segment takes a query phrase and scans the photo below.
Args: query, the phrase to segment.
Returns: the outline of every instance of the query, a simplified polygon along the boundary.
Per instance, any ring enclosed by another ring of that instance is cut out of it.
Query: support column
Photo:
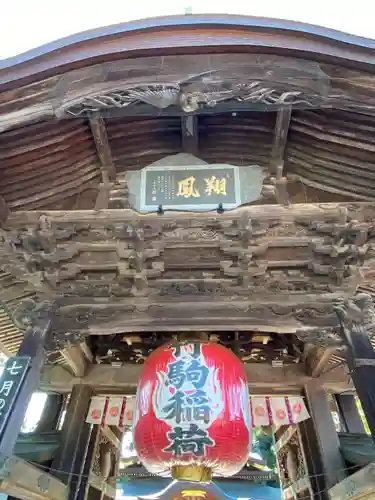
[[[340,415],[340,419],[346,432],[353,433],[365,433],[365,429],[356,404],[355,400],[355,396],[351,394],[339,394],[335,396],[338,409]]]
[[[345,463],[341,455],[340,450],[339,441],[330,409],[327,395],[324,388],[314,381],[305,386],[304,392],[311,418],[300,424],[303,438],[303,446],[314,492],[314,498],[324,500],[328,499],[328,490],[346,477],[345,468]]]
[[[101,426],[99,425],[93,425],[92,428],[87,450],[86,457],[83,465],[80,483],[75,485],[75,496],[72,496],[68,497],[77,500],[90,500],[90,477],[94,461],[95,461],[96,449],[97,449]]]
[[[35,309],[28,318],[33,323],[25,331],[24,338],[19,349],[17,356],[9,358],[0,379],[0,401],[1,405],[0,418],[0,456],[2,460],[12,456],[15,444],[23,422],[26,411],[32,395],[38,389],[41,371],[45,358],[45,343],[50,333],[52,319],[55,308],[55,304],[47,303],[42,304],[37,307],[34,302]],[[25,320],[25,315],[21,318]]]
[[[348,348],[347,355],[347,361],[351,376],[354,384],[369,426],[373,441],[375,442],[375,353],[369,338],[369,333],[375,326],[375,313],[372,301],[370,296],[366,294],[359,294],[350,300],[342,301],[337,304],[335,308],[341,328],[341,332]]]
[[[85,464],[89,454],[90,441],[93,430],[93,426],[85,422],[93,391],[90,386],[74,385],[66,413],[62,431],[60,449],[51,466],[52,471],[60,471],[55,473],[64,483],[69,485],[69,493],[68,500],[77,500],[79,492],[82,491],[83,481],[85,473]]]

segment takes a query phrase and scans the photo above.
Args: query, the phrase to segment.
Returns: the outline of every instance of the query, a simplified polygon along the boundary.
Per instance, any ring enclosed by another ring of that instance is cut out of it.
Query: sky
[[[89,29],[143,18],[163,15],[184,14],[186,9],[192,9],[193,14],[206,13],[222,13],[261,16],[285,19],[319,25],[375,39],[375,2],[368,0],[357,0],[353,3],[334,0],[315,0],[306,2],[299,0],[258,0],[257,2],[246,0],[156,0],[131,1],[121,0],[106,0],[102,2],[90,0],[14,0],[3,3],[1,17],[2,28],[0,32],[0,59],[10,57],[54,40]]]

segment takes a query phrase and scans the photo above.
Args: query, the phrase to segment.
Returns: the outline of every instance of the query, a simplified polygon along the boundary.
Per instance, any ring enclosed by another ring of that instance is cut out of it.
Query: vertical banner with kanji
[[[5,364],[3,372],[0,377],[0,435],[2,434],[16,402],[19,393],[21,389],[27,373],[31,365],[31,357],[25,356],[16,356],[8,359]]]

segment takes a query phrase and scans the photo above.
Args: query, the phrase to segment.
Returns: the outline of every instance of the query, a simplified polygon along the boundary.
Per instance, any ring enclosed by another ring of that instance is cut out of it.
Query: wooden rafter
[[[276,169],[279,165],[283,165],[283,161],[287,140],[292,111],[292,107],[287,107],[280,109],[277,113],[277,115],[274,133],[274,138],[271,156],[272,166],[274,172],[276,173]]]
[[[284,165],[284,157],[292,111],[292,107],[287,107],[279,110],[277,114],[274,135],[273,145],[271,155],[271,172],[276,175],[276,198],[279,203],[283,204],[287,204],[289,199],[286,186],[287,180],[283,173]]]
[[[108,208],[111,184],[116,178],[116,169],[113,160],[108,140],[106,128],[103,118],[99,116],[93,116],[89,118],[90,126],[95,143],[97,152],[99,159],[102,177],[102,181],[99,187],[99,192],[95,204],[95,210],[99,210]]]
[[[17,351],[20,344],[23,336],[23,332],[15,325],[11,318],[11,314],[4,305],[0,301],[0,352],[6,356],[10,356],[14,355]]]
[[[100,162],[102,177],[103,184],[108,184],[108,182],[116,180],[116,169],[113,160],[109,144],[105,125],[104,121],[101,117],[97,116],[92,116],[89,120],[90,125]]]
[[[6,202],[5,202],[4,198],[0,196],[0,227],[2,227],[6,222],[9,215],[9,209]]]
[[[187,153],[198,156],[199,150],[199,142],[198,119],[198,115],[183,115],[181,118],[182,144],[182,152]]]
[[[87,359],[83,350],[79,344],[75,346],[71,346],[64,349],[60,351],[61,355],[70,369],[74,376],[83,377],[86,371],[88,363],[88,359]]]
[[[319,348],[314,352],[313,352],[308,360],[309,369],[313,378],[317,378],[321,376],[327,368],[330,362],[332,355],[338,350],[334,347],[329,347],[325,348]]]

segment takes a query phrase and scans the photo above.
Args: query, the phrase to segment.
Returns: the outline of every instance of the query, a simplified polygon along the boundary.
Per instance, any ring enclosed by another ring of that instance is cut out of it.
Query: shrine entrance
[[[284,499],[361,498],[372,494],[375,432],[374,345],[375,313],[373,303],[375,208],[373,160],[375,130],[374,81],[375,55],[373,42],[315,27],[242,17],[191,16],[141,21],[79,35],[0,63],[0,351],[8,357],[0,383],[0,491],[24,500],[107,500],[140,485],[139,481],[164,480],[142,466],[136,454],[124,456],[120,448],[152,397],[164,401],[153,416],[180,455],[175,465],[166,462],[166,447],[144,441],[169,481],[188,454],[204,473],[199,480],[186,478],[134,497],[212,498],[257,496],[256,486],[280,489]],[[49,394],[40,426],[30,436],[18,435],[31,397],[36,390]],[[228,429],[229,439],[242,439],[241,467],[237,471],[233,460],[210,434],[213,420]],[[200,387],[192,371],[172,375],[164,366],[176,362],[188,370],[199,366],[203,373]],[[158,349],[164,349],[164,363],[147,373],[147,364]],[[162,386],[135,400],[145,377]],[[183,440],[190,425],[203,446]],[[180,406],[168,410],[166,395],[179,396]],[[206,402],[224,387],[227,393],[212,406]],[[252,440],[258,455],[247,460]],[[228,366],[235,366],[240,376],[230,377]],[[212,360],[206,352],[226,352]],[[206,447],[217,454],[211,464]],[[363,424],[358,408],[367,419]]]

